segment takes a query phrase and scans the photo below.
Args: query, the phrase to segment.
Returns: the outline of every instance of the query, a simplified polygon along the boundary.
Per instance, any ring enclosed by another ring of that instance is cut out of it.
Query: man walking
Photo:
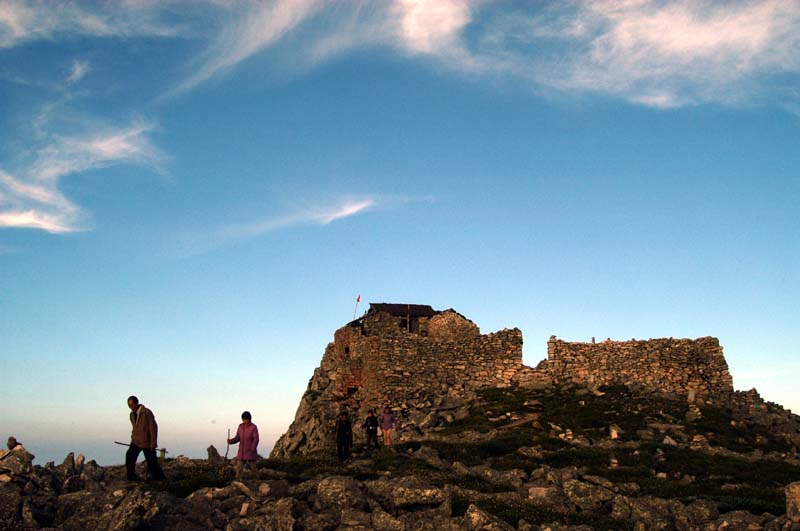
[[[129,481],[137,481],[135,466],[140,452],[143,452],[148,466],[150,478],[159,481],[166,478],[159,464],[156,456],[157,436],[158,427],[153,413],[142,404],[140,404],[137,396],[129,396],[127,402],[128,406],[131,410],[130,419],[132,426],[131,443],[126,455],[126,461],[127,477]]]

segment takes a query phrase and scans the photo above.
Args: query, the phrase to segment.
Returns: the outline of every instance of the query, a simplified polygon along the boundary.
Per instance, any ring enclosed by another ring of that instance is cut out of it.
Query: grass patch
[[[711,444],[724,447],[740,453],[748,453],[756,449],[760,449],[765,452],[775,451],[780,452],[787,452],[791,450],[791,444],[787,441],[776,438],[770,429],[762,425],[749,423],[738,423],[731,425],[733,414],[730,409],[714,406],[702,406],[701,411],[701,417],[686,426],[686,430],[690,435],[703,434],[713,434],[710,439]],[[760,439],[761,443],[757,443]]]
[[[752,462],[732,457],[711,455],[686,449],[651,444],[640,446],[639,455],[623,454],[618,456],[622,467],[610,470],[600,462],[587,466],[590,474],[602,476],[616,483],[635,482],[641,487],[641,494],[682,501],[688,503],[696,499],[705,499],[719,503],[721,512],[733,510],[744,510],[757,514],[767,512],[778,515],[785,512],[784,485],[800,479],[800,467],[781,462],[764,461]],[[687,484],[673,478],[687,474],[693,476],[695,480]],[[667,480],[654,477],[654,472],[665,472],[668,476]],[[739,485],[737,489],[722,488],[727,485]],[[663,461],[658,458],[659,448],[663,453]]]

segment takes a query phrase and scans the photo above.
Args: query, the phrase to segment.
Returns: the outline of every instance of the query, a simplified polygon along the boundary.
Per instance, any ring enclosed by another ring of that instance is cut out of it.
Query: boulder
[[[360,509],[366,509],[368,505],[358,482],[352,478],[341,476],[325,477],[317,486],[316,493],[317,504],[324,509],[340,510],[345,508]]]
[[[473,504],[470,504],[463,518],[463,529],[467,530],[482,531],[501,531],[514,530],[514,527],[496,517],[481,510]]]
[[[255,526],[254,531],[293,531],[297,522],[296,518],[300,510],[299,503],[292,498],[283,498],[267,505],[262,508],[264,515],[262,520],[259,524]]]
[[[15,485],[7,483],[0,483],[0,529],[13,529],[17,526],[21,516],[20,514],[23,500],[21,493]]]
[[[208,461],[211,463],[219,463],[223,461],[223,459],[214,445],[210,445],[207,449]]]
[[[445,490],[425,484],[420,480],[412,475],[394,479],[382,478],[365,483],[370,495],[380,502],[382,507],[389,512],[395,514],[403,510],[425,508],[438,508],[450,499]]]
[[[0,451],[0,472],[2,472],[19,475],[25,475],[30,473],[32,469],[32,463],[35,456],[27,451],[21,444],[17,444],[12,450],[4,450]]]
[[[786,503],[786,512],[787,518],[796,523],[800,521],[800,481],[789,484],[785,487]]]
[[[568,480],[563,483],[563,489],[565,494],[570,501],[582,511],[593,513],[600,512],[604,504],[614,498],[614,493],[610,490],[601,486],[577,480]]]

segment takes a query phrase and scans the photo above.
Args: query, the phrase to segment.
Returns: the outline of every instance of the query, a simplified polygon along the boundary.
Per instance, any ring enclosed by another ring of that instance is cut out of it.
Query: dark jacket
[[[377,416],[371,415],[373,416],[367,416],[362,426],[367,432],[369,434],[373,434],[373,433],[377,434],[379,423]]]
[[[143,405],[139,404],[135,411],[130,412],[130,419],[132,426],[131,443],[140,448],[150,448],[155,449],[157,446],[157,437],[158,427],[153,413]]]
[[[336,442],[349,442],[351,445],[353,440],[352,425],[349,419],[342,420],[341,418],[336,420],[335,432]]]

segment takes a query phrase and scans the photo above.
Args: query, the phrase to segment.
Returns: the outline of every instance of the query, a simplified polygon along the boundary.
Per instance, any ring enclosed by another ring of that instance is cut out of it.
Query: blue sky
[[[333,331],[351,318],[358,293],[364,302],[409,302],[456,308],[488,332],[515,326],[524,330],[526,364],[544,359],[549,335],[571,340],[719,336],[738,389],[757,387],[765,398],[797,410],[800,242],[800,6],[796,1],[700,2],[617,1],[545,3],[466,1],[320,2],[308,0],[225,3],[148,2],[41,4],[0,0],[0,370],[0,436],[16,435],[44,462],[75,450],[106,464],[123,460],[114,440],[128,441],[126,397],[133,393],[154,410],[161,426],[160,443],[174,453],[201,457],[210,443],[219,448],[246,408],[262,430],[262,454],[286,428]]]

